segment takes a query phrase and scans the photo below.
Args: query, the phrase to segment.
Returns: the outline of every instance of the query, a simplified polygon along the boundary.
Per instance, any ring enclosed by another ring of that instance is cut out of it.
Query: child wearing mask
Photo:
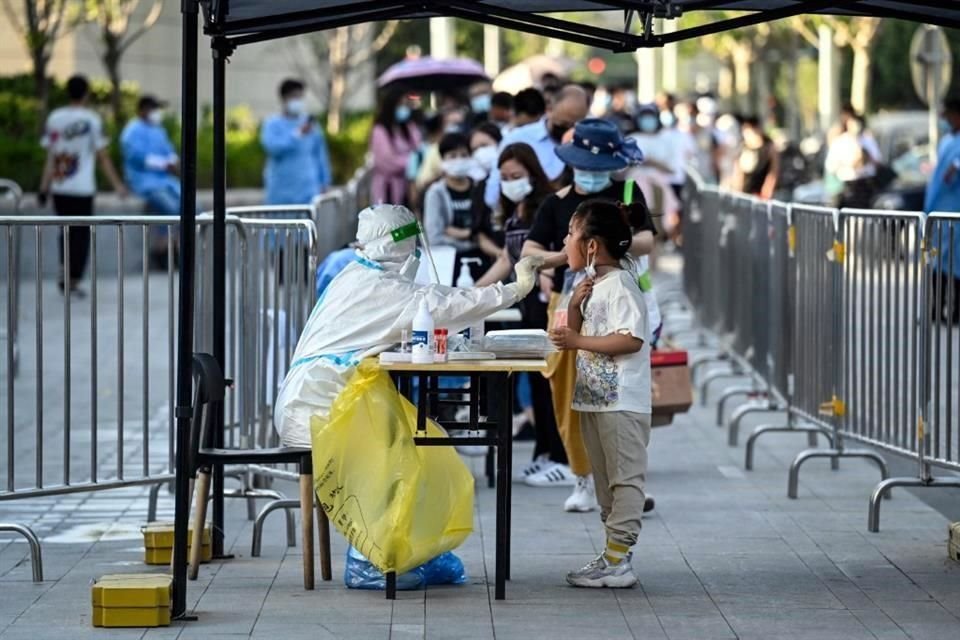
[[[567,582],[573,586],[627,588],[638,582],[631,565],[631,548],[637,541],[646,500],[645,481],[651,425],[651,396],[649,328],[647,308],[628,252],[633,242],[633,229],[645,223],[648,214],[644,206],[592,199],[579,205],[571,220],[565,246],[570,270],[583,270],[587,277],[578,285],[568,304],[568,326],[551,329],[550,337],[558,349],[576,353],[576,381],[572,407],[580,413],[582,438],[596,479],[596,492],[606,533],[605,551],[584,567],[567,575]]]
[[[616,125],[606,120],[590,118],[577,123],[571,141],[558,147],[556,153],[573,171],[574,184],[547,198],[537,212],[533,226],[523,247],[523,256],[538,255],[545,257],[545,269],[554,268],[553,292],[550,301],[550,327],[554,326],[555,311],[565,291],[570,292],[573,283],[574,269],[568,269],[564,246],[571,220],[580,205],[589,200],[600,199],[616,202],[630,202],[644,213],[637,216],[628,253],[636,259],[653,251],[655,229],[642,193],[635,183],[615,180],[615,174],[641,161],[643,156],[633,140],[625,140]],[[564,505],[565,511],[582,512],[595,509],[594,481],[580,431],[579,414],[572,409],[575,372],[575,353],[562,352],[550,358],[547,375],[550,380],[557,423],[567,452],[569,467],[558,467],[529,476],[525,483],[535,486],[573,486],[573,492]]]

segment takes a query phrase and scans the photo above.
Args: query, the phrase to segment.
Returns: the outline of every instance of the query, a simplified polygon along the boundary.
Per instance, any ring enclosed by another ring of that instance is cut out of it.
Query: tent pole
[[[191,473],[189,451],[192,410],[192,371],[194,314],[196,204],[197,61],[198,11],[197,0],[182,0],[182,65],[181,114],[182,124],[181,155],[182,193],[181,202],[179,280],[176,413],[175,518],[173,571],[173,601],[172,614],[174,618],[182,618],[186,615],[187,541],[190,500],[189,490]]]
[[[229,46],[222,38],[215,38],[212,43],[213,69],[213,125],[214,129],[213,148],[213,278],[212,289],[213,355],[223,371],[227,371],[225,359],[225,324],[226,320],[225,267],[226,256],[225,197],[226,184],[225,147],[225,84],[226,60],[230,51]],[[213,467],[212,532],[212,553],[214,557],[224,557],[224,481],[222,464]],[[221,449],[224,445],[224,407],[220,407],[215,433],[214,446]]]

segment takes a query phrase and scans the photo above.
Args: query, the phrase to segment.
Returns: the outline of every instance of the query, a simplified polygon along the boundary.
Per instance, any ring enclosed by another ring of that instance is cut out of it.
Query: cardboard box
[[[674,414],[688,411],[693,402],[693,396],[686,350],[674,350],[658,349],[651,354],[652,392],[652,409],[654,426],[660,426],[668,423]],[[667,422],[663,421],[664,417],[668,418]]]
[[[91,589],[93,614],[92,621],[94,627],[145,627],[168,626],[170,622],[170,604],[172,584],[172,577],[167,574],[114,574],[104,576],[95,581]]]
[[[149,565],[170,565],[172,558],[174,531],[174,524],[170,522],[152,522],[143,527],[145,554],[145,563]],[[209,527],[205,526],[202,541],[201,562],[206,563],[212,559],[212,539]],[[192,528],[188,533],[188,554],[192,541]]]

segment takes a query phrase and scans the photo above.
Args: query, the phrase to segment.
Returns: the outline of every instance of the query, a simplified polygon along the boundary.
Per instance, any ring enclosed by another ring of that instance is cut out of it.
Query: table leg
[[[391,600],[396,600],[396,591],[397,587],[396,580],[397,576],[395,571],[386,572],[385,579],[386,577],[386,599]]]
[[[502,414],[500,418],[501,432],[499,437],[503,454],[506,459],[507,476],[506,481],[506,502],[505,506],[506,526],[506,549],[505,556],[506,570],[505,577],[507,581],[511,579],[512,514],[512,487],[513,447],[512,413],[514,394],[513,378],[508,373],[504,380],[506,391],[506,398],[504,402]]]
[[[509,547],[509,533],[508,529],[509,517],[509,498],[510,472],[508,466],[509,457],[505,448],[509,441],[504,436],[504,430],[512,428],[509,422],[503,422],[503,415],[510,410],[503,395],[498,393],[492,396],[498,398],[499,410],[493,413],[498,419],[496,496],[497,494],[496,521],[496,539],[495,600],[505,600],[505,582],[508,571],[507,555]],[[492,379],[497,380],[498,376]]]
[[[496,408],[496,404],[491,395],[489,386],[490,382],[490,377],[483,377],[476,392],[478,399],[483,396],[483,404],[489,417],[496,419],[498,415]],[[492,446],[488,448],[485,460],[485,470],[488,488],[495,488],[495,459],[496,447]]]

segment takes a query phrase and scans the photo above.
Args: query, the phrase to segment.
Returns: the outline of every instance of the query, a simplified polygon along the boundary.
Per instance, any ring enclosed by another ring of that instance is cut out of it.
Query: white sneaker
[[[571,471],[568,465],[560,464],[553,464],[553,465],[537,473],[526,478],[525,483],[530,486],[539,487],[551,487],[574,486],[576,483],[576,477]]]
[[[513,480],[519,482],[523,482],[529,477],[538,473],[555,464],[549,460],[547,454],[542,454],[529,463],[513,476]]]
[[[469,457],[478,457],[485,456],[488,451],[488,446],[482,445],[455,445],[455,448],[461,455]],[[463,430],[456,433],[452,434],[453,438],[468,438],[484,437],[486,433],[480,430]]]
[[[574,512],[585,513],[595,510],[597,506],[594,483],[592,474],[584,476],[577,476],[576,483],[572,493],[567,499],[564,504],[564,510],[567,512]]]

